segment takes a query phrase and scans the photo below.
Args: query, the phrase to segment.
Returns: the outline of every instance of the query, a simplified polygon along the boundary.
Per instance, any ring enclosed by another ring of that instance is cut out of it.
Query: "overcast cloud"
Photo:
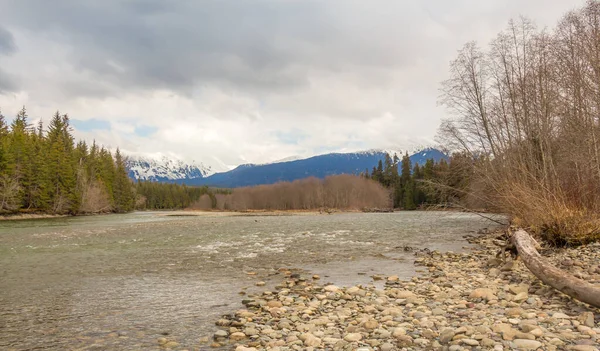
[[[532,19],[540,26],[553,26],[564,12],[582,5],[583,1],[547,0],[393,0],[248,1],[80,0],[0,0],[0,108],[9,119],[25,104],[32,119],[41,117],[46,120],[58,109],[71,115],[77,136],[132,153],[162,154],[214,165],[234,165],[247,162],[267,162],[293,155],[308,156],[325,152],[383,148],[407,148],[431,144],[445,110],[436,106],[439,84],[447,74],[449,61],[464,43],[474,39],[485,45],[513,18],[523,15]]]

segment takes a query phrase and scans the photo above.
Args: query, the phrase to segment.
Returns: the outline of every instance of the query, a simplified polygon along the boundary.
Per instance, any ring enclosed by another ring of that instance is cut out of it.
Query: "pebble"
[[[520,349],[529,350],[535,350],[542,346],[542,343],[538,341],[534,340],[524,339],[515,339],[513,342],[516,348]]]
[[[360,341],[362,339],[362,335],[359,333],[351,333],[344,336],[344,340],[350,342]]]
[[[214,333],[212,347],[235,347],[235,351],[270,350],[276,351],[293,350],[373,351],[418,350],[424,349],[453,351],[470,350],[557,350],[597,351],[600,343],[600,329],[595,320],[598,310],[589,308],[541,284],[519,260],[506,262],[493,259],[497,250],[491,234],[477,237],[473,242],[480,245],[478,249],[465,253],[416,252],[415,264],[424,268],[422,275],[403,280],[397,276],[372,275],[373,281],[382,280],[383,288],[367,285],[342,287],[328,283],[320,284],[320,276],[287,268],[280,269],[283,280],[274,290],[247,296],[242,302],[247,308],[224,316],[215,323],[220,329]],[[562,265],[563,269],[587,271],[588,279],[600,282],[600,268],[589,263],[600,262],[600,244],[591,244],[574,249],[554,250],[549,258],[554,263],[568,260],[572,265]],[[157,341],[162,348],[178,348],[177,343],[160,337]]]

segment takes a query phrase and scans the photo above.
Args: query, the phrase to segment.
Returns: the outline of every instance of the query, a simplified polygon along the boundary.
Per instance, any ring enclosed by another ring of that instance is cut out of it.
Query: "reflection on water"
[[[198,340],[216,330],[212,324],[221,315],[241,307],[238,293],[243,289],[253,290],[258,279],[273,283],[281,278],[276,274],[279,267],[303,268],[320,275],[328,281],[341,285],[373,282],[369,276],[376,274],[395,274],[406,277],[414,274],[411,254],[403,251],[402,246],[459,251],[465,244],[461,236],[495,224],[472,214],[437,212],[404,212],[398,213],[277,216],[230,216],[216,213],[197,216],[171,216],[156,211],[121,215],[0,222],[0,350],[60,349],[105,350],[158,350],[157,338],[164,336],[179,343],[179,349],[203,349],[209,347]]]

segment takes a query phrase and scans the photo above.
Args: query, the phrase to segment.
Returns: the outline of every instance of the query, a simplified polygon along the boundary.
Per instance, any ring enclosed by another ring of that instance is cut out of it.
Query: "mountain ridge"
[[[209,167],[202,168],[197,166],[186,167],[184,163],[165,163],[165,168],[155,167],[145,173],[141,163],[133,164],[138,168],[133,168],[129,175],[134,179],[169,182],[173,182],[193,186],[210,186],[228,188],[269,184],[284,181],[290,181],[310,177],[324,178],[331,175],[346,174],[359,174],[376,166],[380,160],[383,161],[390,150],[374,150],[345,153],[333,153],[286,161],[261,164],[242,164],[229,171],[211,174]],[[447,155],[434,148],[426,148],[410,155],[412,163],[424,164],[428,158],[433,158],[436,162],[443,158],[447,160]],[[394,150],[399,158],[404,154]],[[139,178],[141,174],[145,178]]]

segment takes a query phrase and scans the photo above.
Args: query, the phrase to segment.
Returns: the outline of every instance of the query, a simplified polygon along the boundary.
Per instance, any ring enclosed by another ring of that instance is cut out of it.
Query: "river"
[[[214,322],[223,314],[230,313],[242,307],[240,291],[261,291],[281,281],[278,268],[299,268],[321,275],[321,280],[345,286],[373,283],[371,276],[377,274],[409,277],[416,274],[413,264],[413,253],[403,251],[404,246],[458,252],[468,245],[461,237],[484,228],[494,228],[494,224],[474,214],[443,212],[349,213],[328,215],[308,214],[284,215],[249,215],[214,213],[181,216],[167,212],[137,212],[132,214],[0,222],[0,350],[160,350],[156,339],[165,336],[179,343],[179,350],[202,350],[210,348],[199,339],[211,335],[216,329]],[[260,288],[254,285],[260,279],[268,285]]]

